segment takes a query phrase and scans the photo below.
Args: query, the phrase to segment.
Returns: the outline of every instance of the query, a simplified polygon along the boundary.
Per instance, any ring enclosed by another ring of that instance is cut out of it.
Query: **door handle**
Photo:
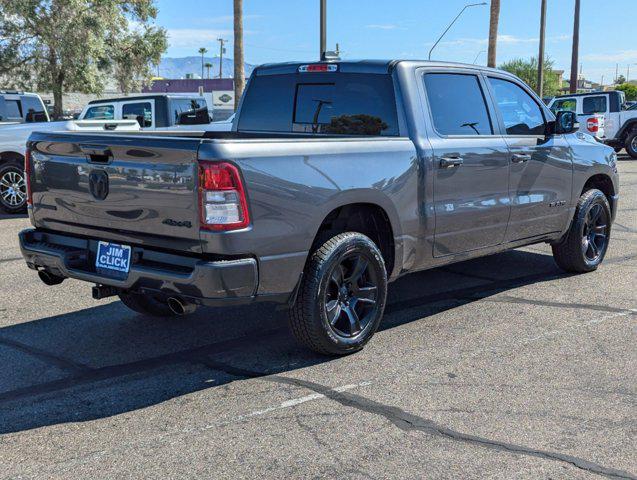
[[[447,168],[458,167],[463,164],[463,159],[460,157],[441,157],[440,162],[440,167],[443,168]]]
[[[512,162],[515,163],[523,163],[528,161],[532,159],[530,154],[513,154],[512,157]]]

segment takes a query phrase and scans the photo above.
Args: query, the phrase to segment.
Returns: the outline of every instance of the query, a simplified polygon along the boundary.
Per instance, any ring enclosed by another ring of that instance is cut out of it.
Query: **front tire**
[[[23,164],[16,160],[12,160],[0,165],[0,208],[6,212],[11,214],[24,212],[26,210],[27,192],[24,168]]]
[[[345,355],[362,349],[375,333],[381,320],[385,306],[387,290],[387,274],[382,255],[375,243],[366,236],[355,232],[347,232],[333,236],[313,252],[306,266],[296,302],[290,311],[289,320],[292,333],[301,344],[318,353],[330,355]]]
[[[552,249],[555,261],[559,267],[568,272],[583,273],[596,270],[603,260],[607,250],[610,237],[611,223],[611,212],[607,197],[599,190],[593,189],[587,191],[580,197],[570,229],[559,243],[552,244]]]
[[[637,159],[637,131],[633,131],[628,137],[626,141],[626,146],[625,144],[626,151],[633,159]]]

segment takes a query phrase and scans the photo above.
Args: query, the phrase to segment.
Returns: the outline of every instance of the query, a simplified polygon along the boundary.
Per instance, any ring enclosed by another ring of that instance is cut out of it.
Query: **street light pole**
[[[546,20],[546,16],[547,0],[542,0],[541,4],[540,36],[539,41],[538,66],[537,87],[538,97],[542,98],[543,94],[544,72],[544,61],[545,39]]]
[[[327,13],[327,6],[326,4],[327,0],[320,0],[320,60],[325,60],[326,44],[326,33],[327,26],[326,21]]]
[[[458,19],[467,8],[475,6],[482,6],[487,5],[487,2],[468,4],[463,7],[463,8],[447,27],[434,44],[431,48],[428,55],[428,60],[431,60],[431,55],[434,49],[445,35],[448,31]]]

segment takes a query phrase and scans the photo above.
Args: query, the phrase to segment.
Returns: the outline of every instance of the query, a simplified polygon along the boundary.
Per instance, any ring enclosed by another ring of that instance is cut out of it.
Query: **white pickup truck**
[[[233,118],[218,122],[211,122],[204,97],[166,94],[104,99],[89,102],[76,121],[62,121],[50,122],[42,101],[36,94],[20,94],[35,105],[39,103],[42,113],[35,114],[29,109],[29,113],[22,117],[16,113],[9,115],[4,113],[27,111],[16,104],[18,93],[12,92],[5,103],[0,91],[0,210],[10,213],[24,212],[26,201],[26,188],[23,169],[26,141],[32,132],[73,131],[87,131],[91,132],[108,131],[125,131],[129,132],[142,130],[157,131],[167,134],[171,132],[231,131]]]
[[[77,120],[75,121],[59,121],[35,123],[24,123],[4,124],[0,125],[0,209],[8,213],[17,213],[25,211],[26,206],[27,192],[24,171],[24,157],[28,137],[34,132],[48,132],[67,131],[80,132],[121,131],[132,132],[141,130],[136,120],[120,120],[106,122],[102,120]]]
[[[637,158],[637,110],[630,110],[625,108],[626,101],[624,92],[618,91],[609,91],[580,94],[574,94],[556,97],[549,103],[549,107],[554,113],[565,110],[575,112],[580,122],[580,130],[591,134],[604,143],[614,148],[619,152],[623,147],[632,158]]]
[[[89,120],[112,120],[137,119],[142,130],[168,131],[177,130],[200,131],[230,131],[232,127],[232,119],[212,123],[205,98],[197,95],[173,94],[151,94],[135,96],[95,100],[88,103],[80,115],[78,119]]]

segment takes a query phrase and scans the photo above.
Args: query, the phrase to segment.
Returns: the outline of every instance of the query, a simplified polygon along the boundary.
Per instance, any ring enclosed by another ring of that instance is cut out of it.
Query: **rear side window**
[[[257,75],[252,78],[244,99],[238,125],[239,131],[259,131],[268,132],[376,136],[398,136],[399,132],[393,81],[389,74],[353,74],[337,72],[333,73],[307,73],[272,75]]]
[[[576,112],[576,100],[573,98],[566,98],[557,100],[552,104],[551,109],[554,113],[561,111],[567,111]]]
[[[607,108],[607,100],[606,96],[595,96],[591,97],[583,97],[582,113],[585,114],[602,113],[606,112]]]
[[[25,117],[25,122],[44,122],[48,121],[48,117],[44,106],[39,98],[31,96],[23,96],[22,99],[22,104],[23,110]]]
[[[183,98],[185,99],[172,99],[171,101],[173,116],[173,123],[177,125],[187,125],[206,124],[210,123],[210,117],[208,111],[206,102],[202,100]]]
[[[22,113],[19,102],[18,100],[13,100],[5,99],[5,109],[3,117],[3,120],[8,121],[21,121],[23,117],[22,118]]]
[[[136,119],[142,128],[147,128],[152,126],[152,106],[150,102],[140,102],[138,103],[130,103],[122,105],[122,118],[127,119]]]
[[[539,105],[535,101],[528,93],[519,86],[512,82],[501,79],[489,77],[489,81],[494,93],[497,106],[501,114],[506,130],[506,135],[543,135],[546,131],[544,117]]]
[[[424,80],[427,93],[427,97],[435,128],[441,135],[491,135],[493,131],[484,96],[478,79],[475,75],[465,74],[453,74],[431,73],[424,76]]]
[[[92,120],[113,120],[115,115],[114,114],[114,105],[99,105],[95,106],[89,107],[83,119]]]

